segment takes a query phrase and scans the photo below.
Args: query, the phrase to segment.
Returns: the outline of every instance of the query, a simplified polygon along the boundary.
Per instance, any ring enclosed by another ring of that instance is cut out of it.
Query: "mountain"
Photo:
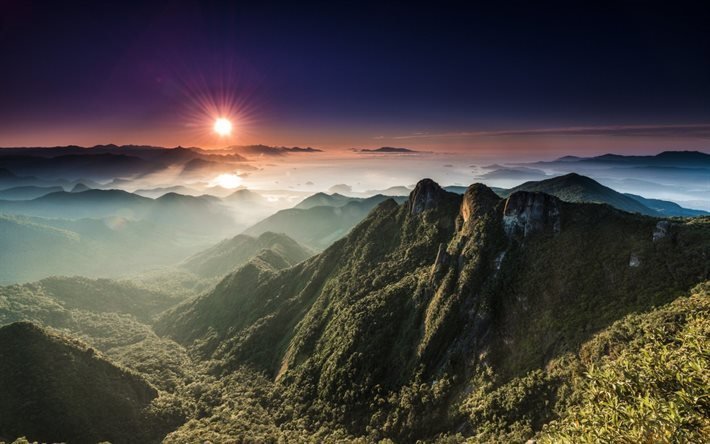
[[[66,146],[56,147],[0,148],[0,158],[4,167],[18,176],[38,176],[45,180],[55,180],[62,179],[70,181],[88,179],[99,181],[109,181],[117,179],[135,179],[166,171],[170,168],[189,174],[199,171],[212,172],[233,170],[237,165],[242,169],[252,168],[248,164],[244,164],[245,158],[235,153],[227,155],[217,155],[207,150],[179,147],[169,148],[150,146],[136,146],[98,145],[93,147]],[[37,185],[28,179],[16,185]],[[17,182],[18,178],[5,178],[9,181]],[[0,177],[0,185],[6,180]]]
[[[90,188],[84,184],[80,182],[79,182],[69,191],[73,193],[88,191]]]
[[[35,199],[23,201],[0,201],[0,211],[12,214],[21,214],[30,216],[49,217],[57,217],[77,219],[85,217],[103,217],[119,215],[121,212],[131,214],[143,214],[152,203],[150,199],[120,190],[92,190],[80,192],[68,192],[62,191],[48,194]]]
[[[6,189],[0,191],[0,200],[30,200],[52,193],[65,191],[61,186],[38,186],[28,185],[26,186],[19,186]]]
[[[641,196],[628,193],[623,193],[627,196],[637,201],[646,207],[649,208],[659,215],[670,216],[692,217],[710,214],[709,212],[705,211],[685,208],[675,203],[658,199],[649,199]]]
[[[669,167],[692,168],[710,168],[710,154],[698,151],[665,151],[655,155],[629,155],[607,154],[591,157],[565,156],[554,161],[550,162],[536,162],[541,165],[562,162],[583,164],[587,164],[626,166],[648,166]]]
[[[354,201],[360,201],[363,199],[345,196],[337,193],[328,194],[320,192],[308,197],[293,207],[299,209],[308,209],[319,206],[325,206],[338,207]]]
[[[292,266],[312,256],[313,252],[302,246],[284,234],[266,232],[256,237],[241,234],[221,242],[215,246],[194,255],[182,262],[180,267],[202,277],[212,277],[221,276],[229,273],[253,258],[260,255],[264,258],[268,255],[267,261],[278,269]]]
[[[489,181],[498,180],[513,180],[517,181],[526,180],[538,180],[548,177],[544,171],[538,169],[525,167],[504,167],[487,172],[479,176],[479,178]]]
[[[209,196],[188,196],[175,193],[166,193],[155,200],[121,190],[105,190],[91,189],[86,191],[76,192],[59,192],[51,193],[35,199],[22,201],[0,201],[0,212],[48,218],[61,218],[70,219],[120,217],[132,220],[143,220],[160,225],[167,230],[180,230],[191,233],[199,233],[213,238],[232,233],[241,228],[226,208],[221,204],[220,200]]]
[[[264,197],[258,193],[247,189],[240,189],[235,191],[222,199],[225,201],[231,203],[241,204],[258,205],[263,205],[264,201]]]
[[[27,436],[31,441],[93,443],[104,441],[117,443],[140,442],[159,442],[167,431],[159,416],[151,410],[151,403],[157,398],[158,392],[139,376],[115,366],[86,345],[56,333],[51,333],[29,323],[16,323],[0,328],[0,437]]]
[[[82,219],[78,220],[52,219],[10,215],[0,215],[0,269],[0,283],[26,282],[54,275],[81,275],[93,277],[115,277],[143,271],[154,267],[174,264],[181,259],[202,249],[210,238],[188,236],[170,227],[161,226],[145,221],[133,221],[118,217],[102,219]]]
[[[283,233],[305,246],[319,250],[325,248],[348,233],[350,229],[358,223],[378,204],[389,198],[385,196],[377,195],[366,199],[350,201],[344,205],[336,207],[330,206],[315,206],[307,209],[299,208],[292,208],[279,211],[245,230],[244,234],[255,236],[268,232]]]
[[[502,195],[509,195],[518,191],[528,191],[548,193],[568,202],[582,202],[605,203],[622,210],[629,212],[661,217],[676,216],[695,216],[707,214],[703,211],[685,209],[674,203],[665,201],[646,199],[618,192],[599,183],[591,178],[574,173],[535,182],[528,182],[503,192]]]
[[[191,195],[193,196],[201,194],[198,191],[184,186],[171,186],[169,187],[161,187],[135,190],[134,193],[144,197],[155,199],[160,197],[168,193],[176,193],[184,195]]]
[[[581,346],[628,314],[668,303],[709,277],[705,259],[710,252],[710,217],[670,222],[592,204],[566,202],[545,193],[518,191],[503,200],[483,184],[473,184],[463,196],[446,192],[431,180],[422,180],[402,206],[391,199],[384,200],[345,236],[320,254],[290,268],[279,270],[248,264],[223,279],[213,290],[170,311],[156,323],[157,331],[189,347],[198,356],[211,361],[213,373],[225,375],[246,366],[275,380],[290,406],[281,411],[283,420],[313,433],[333,430],[331,437],[356,436],[373,443],[385,438],[405,442],[442,437],[445,432],[463,434],[452,443],[509,426],[521,435],[511,441],[526,442],[557,414],[550,400],[560,382],[544,369],[579,351]],[[219,416],[201,424],[209,431],[226,425]],[[225,406],[224,418],[234,417]],[[495,412],[514,409],[502,417]],[[488,414],[489,422],[477,423]]]

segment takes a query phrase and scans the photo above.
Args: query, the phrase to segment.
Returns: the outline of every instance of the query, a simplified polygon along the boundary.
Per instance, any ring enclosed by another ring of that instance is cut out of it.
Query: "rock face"
[[[503,219],[504,229],[509,238],[520,235],[526,237],[533,233],[540,232],[560,233],[560,200],[553,196],[544,193],[536,192],[516,192],[507,199],[504,210]]]
[[[426,210],[437,207],[438,203],[445,197],[446,193],[437,183],[430,179],[423,179],[417,183],[415,189],[410,193],[408,205],[410,209],[410,213],[414,215],[419,214]]]
[[[669,221],[664,220],[658,222],[655,227],[652,238],[654,242],[664,238],[668,235],[671,225]]]
[[[460,212],[464,223],[470,219],[479,217],[495,208],[500,200],[500,197],[488,187],[479,183],[477,183],[470,186],[469,187],[464,194]]]

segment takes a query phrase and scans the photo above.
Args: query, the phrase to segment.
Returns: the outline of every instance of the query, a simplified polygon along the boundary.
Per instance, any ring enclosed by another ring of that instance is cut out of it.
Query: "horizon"
[[[0,444],[61,443],[168,444],[201,443],[472,443],[710,442],[710,145],[710,2],[629,0],[466,2],[215,0],[103,1],[0,0],[0,391]]]
[[[142,143],[161,146],[198,146],[211,149],[232,145],[313,146],[341,154],[350,148],[407,147],[416,150],[505,159],[530,156],[598,155],[610,152],[629,155],[666,150],[708,149],[710,114],[702,98],[710,95],[710,63],[703,55],[710,39],[702,19],[707,11],[702,5],[669,7],[631,2],[601,3],[582,7],[555,2],[538,7],[521,2],[514,8],[474,5],[463,8],[401,8],[397,3],[344,5],[341,10],[316,1],[297,6],[266,2],[258,5],[223,2],[170,2],[160,5],[133,5],[110,1],[100,5],[43,3],[36,1],[4,1],[0,30],[0,50],[20,68],[0,72],[0,146],[98,145],[110,140],[119,145]],[[212,130],[215,120],[224,119],[229,128],[219,134]]]

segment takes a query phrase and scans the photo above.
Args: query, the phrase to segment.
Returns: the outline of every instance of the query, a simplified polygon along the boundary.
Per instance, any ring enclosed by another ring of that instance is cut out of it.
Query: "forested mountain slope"
[[[420,182],[404,205],[386,199],[346,236],[319,255],[283,272],[249,264],[225,278],[212,292],[179,307],[160,320],[157,330],[191,347],[197,355],[214,359],[213,371],[222,375],[246,365],[283,384],[307,427],[328,424],[352,434],[393,438],[405,442],[451,430],[455,421],[448,409],[485,380],[498,386],[542,367],[577,348],[594,334],[626,315],[669,302],[709,276],[710,219],[669,222],[623,212],[604,205],[566,203],[543,193],[518,192],[503,200],[482,184],[471,185],[463,196],[448,193],[428,179]]]
[[[139,376],[115,366],[82,343],[59,334],[46,331],[31,323],[16,323],[0,328],[0,437],[26,436],[31,439],[52,442],[93,443],[104,441],[119,443],[144,442],[157,442],[175,424],[166,424],[151,408],[151,403],[159,393]]]

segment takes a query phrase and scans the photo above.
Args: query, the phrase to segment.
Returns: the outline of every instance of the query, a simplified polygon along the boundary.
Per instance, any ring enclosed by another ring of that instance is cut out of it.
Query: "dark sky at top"
[[[495,6],[465,6],[436,1],[423,6],[385,1],[370,4],[329,2],[286,5],[268,2],[159,2],[153,3],[0,1],[0,145],[121,142],[177,144],[210,143],[196,131],[211,121],[199,107],[207,101],[232,103],[243,123],[240,142],[299,143],[328,146],[369,145],[397,136],[579,127],[637,126],[674,125],[710,123],[710,17],[702,3],[666,2],[663,7],[644,2],[495,2]],[[699,130],[682,127],[670,131],[681,138]],[[435,137],[425,142],[436,146]]]

